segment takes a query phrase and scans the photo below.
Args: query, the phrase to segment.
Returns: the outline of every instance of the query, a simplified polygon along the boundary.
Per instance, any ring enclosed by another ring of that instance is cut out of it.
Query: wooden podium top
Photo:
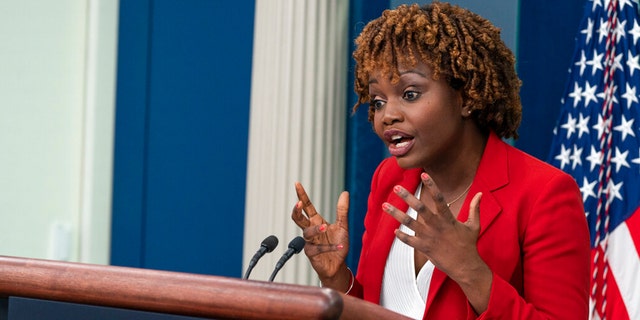
[[[0,297],[14,296],[156,312],[219,319],[409,319],[398,314],[374,304],[324,288],[205,275],[177,272],[35,259],[0,256]]]

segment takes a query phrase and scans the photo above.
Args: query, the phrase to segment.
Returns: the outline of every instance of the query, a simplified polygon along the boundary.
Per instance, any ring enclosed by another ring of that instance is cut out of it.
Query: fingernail
[[[402,190],[402,188],[398,185],[396,185],[393,189],[395,193],[400,193]]]
[[[337,249],[341,250],[342,249],[345,247],[341,244],[339,244],[338,246],[337,244]]]
[[[382,204],[382,207],[384,211],[389,211],[391,207],[390,204],[385,202],[385,203]]]
[[[432,180],[431,180],[429,175],[428,174],[423,172],[421,175],[421,177],[429,187],[430,186],[432,185]]]
[[[296,204],[296,208],[299,209],[302,207],[302,202],[300,201],[299,200]]]
[[[324,232],[326,229],[326,224],[323,224],[319,226],[319,230],[322,232]]]

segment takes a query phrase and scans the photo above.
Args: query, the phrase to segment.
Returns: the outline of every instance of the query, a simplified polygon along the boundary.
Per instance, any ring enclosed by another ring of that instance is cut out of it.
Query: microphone
[[[275,249],[279,242],[276,236],[270,235],[262,241],[261,245],[257,252],[254,255],[249,264],[243,279],[248,279],[249,275],[259,260],[264,254],[272,252]]]
[[[295,254],[299,253],[304,247],[306,241],[300,236],[298,236],[289,242],[287,251],[283,255],[277,263],[274,270],[269,279],[270,283],[274,279],[277,273],[290,258]]]

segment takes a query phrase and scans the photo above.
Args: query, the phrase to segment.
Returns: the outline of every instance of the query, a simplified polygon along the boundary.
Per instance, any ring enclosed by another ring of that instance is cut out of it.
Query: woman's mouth
[[[414,143],[414,137],[408,135],[398,131],[389,131],[385,133],[385,137],[387,141],[388,147],[389,152],[392,156],[399,157],[403,156],[409,152]]]

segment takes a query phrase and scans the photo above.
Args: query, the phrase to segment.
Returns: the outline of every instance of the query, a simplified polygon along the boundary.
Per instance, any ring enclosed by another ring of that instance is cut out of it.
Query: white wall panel
[[[106,263],[108,258],[109,212],[113,125],[114,78],[117,13],[117,1],[72,1],[5,0],[0,3],[0,254],[41,258],[49,258]],[[87,243],[93,243],[91,250],[83,250]]]
[[[281,241],[274,252],[262,258],[252,273],[250,279],[267,280],[279,258],[287,248],[288,242],[301,233],[290,217],[291,210],[297,201],[294,188],[295,181],[302,182],[319,211],[329,220],[333,222],[337,197],[344,187],[344,164],[346,116],[349,108],[346,104],[348,41],[348,1],[333,0],[327,1],[257,0],[256,7],[248,169],[245,221],[244,262],[245,267],[265,237],[274,233]],[[304,284],[317,284],[317,279],[302,252],[286,264],[274,281]]]

